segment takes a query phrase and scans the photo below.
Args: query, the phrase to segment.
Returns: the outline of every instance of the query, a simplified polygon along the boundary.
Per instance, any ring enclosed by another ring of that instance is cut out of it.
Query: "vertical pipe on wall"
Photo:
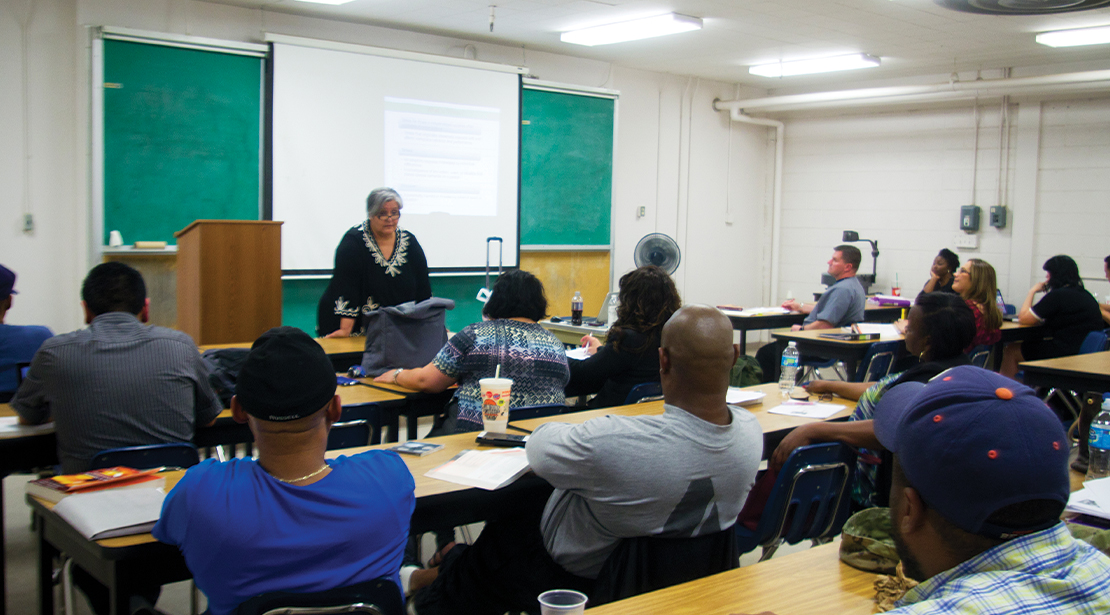
[[[778,288],[779,284],[779,277],[782,216],[782,172],[784,152],[784,123],[780,121],[743,115],[739,109],[733,108],[730,112],[730,120],[735,121],[775,128],[776,132],[773,196],[771,270],[771,282],[770,297],[765,297],[763,303],[773,303],[779,300]],[[720,110],[715,100],[714,108]]]

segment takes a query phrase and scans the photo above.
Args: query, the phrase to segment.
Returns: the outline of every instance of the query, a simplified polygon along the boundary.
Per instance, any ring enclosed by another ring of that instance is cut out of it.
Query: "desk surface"
[[[1020,368],[1026,371],[1037,371],[1080,374],[1086,376],[1102,377],[1110,379],[1110,351],[1060,357],[1056,358],[1024,362],[1020,364]]]
[[[328,355],[336,354],[359,353],[364,352],[366,340],[365,336],[353,336],[345,338],[314,338],[323,348]],[[254,341],[247,342],[220,344],[208,344],[199,346],[200,351],[212,349],[239,348],[249,349]]]
[[[840,562],[838,557],[839,541],[641,595],[587,610],[591,615],[722,615],[771,611],[779,615],[869,615],[873,612],[874,582],[877,575],[858,570]]]

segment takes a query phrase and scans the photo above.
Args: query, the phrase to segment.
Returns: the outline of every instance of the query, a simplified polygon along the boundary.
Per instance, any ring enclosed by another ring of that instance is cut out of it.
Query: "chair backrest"
[[[696,537],[674,538],[649,536],[623,539],[605,561],[593,590],[589,596],[588,606],[592,607],[733,569],[739,567],[739,556],[735,531],[731,527],[725,530]]]
[[[235,615],[328,615],[336,613],[372,613],[378,615],[404,615],[405,610],[399,587],[388,577],[381,577],[374,580],[345,587],[310,593],[270,592],[256,596],[240,604]]]
[[[340,422],[346,422],[363,420],[368,424],[370,432],[369,437],[369,444],[372,445],[382,444],[382,431],[385,420],[381,407],[375,403],[363,403],[365,404],[349,405],[343,406]]]
[[[138,469],[145,469],[163,466],[187,468],[199,463],[199,454],[196,447],[190,443],[165,443],[104,450],[95,455],[91,462],[89,469],[98,469],[119,466],[126,466]]]
[[[371,428],[367,420],[360,419],[348,421],[337,422],[332,425],[328,435],[327,450],[343,449],[368,446],[371,435]]]
[[[973,348],[969,354],[970,363],[975,366],[986,369],[990,369],[987,364],[989,360],[992,348],[990,345],[978,345]]]
[[[636,385],[631,389],[625,401],[625,405],[633,404],[662,399],[662,392],[661,383],[657,382],[648,382]]]
[[[517,407],[510,407],[509,416],[509,421],[532,419],[553,416],[565,413],[568,408],[563,404],[544,404],[540,405]]]
[[[782,539],[791,544],[807,539],[824,538],[837,535],[849,515],[850,501],[848,490],[855,467],[856,453],[851,447],[837,443],[823,443],[796,448],[779,472],[755,531],[748,542],[741,535],[741,551],[745,552],[760,546],[773,544]]]
[[[1086,354],[1104,351],[1107,347],[1108,337],[1106,330],[1098,330],[1089,332],[1080,347],[1079,354]]]
[[[876,381],[889,374],[899,351],[900,342],[894,341],[873,343],[869,348],[858,368],[855,377],[855,382],[871,382]]]

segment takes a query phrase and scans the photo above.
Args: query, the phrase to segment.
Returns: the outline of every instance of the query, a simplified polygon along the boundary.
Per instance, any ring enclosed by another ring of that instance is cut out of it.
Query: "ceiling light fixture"
[[[1037,43],[1052,47],[1067,47],[1110,43],[1110,26],[1097,27],[1057,31],[1038,33],[1035,39]]]
[[[849,55],[781,62],[752,66],[748,69],[750,74],[768,77],[777,77],[829,72],[875,67],[880,66],[880,58],[863,53]]]
[[[340,5],[348,3],[354,0],[299,0],[299,1],[319,4],[332,5]]]
[[[588,46],[609,44],[649,38],[702,29],[702,19],[680,14],[670,13],[668,14],[564,32],[560,35],[560,40],[564,42]]]

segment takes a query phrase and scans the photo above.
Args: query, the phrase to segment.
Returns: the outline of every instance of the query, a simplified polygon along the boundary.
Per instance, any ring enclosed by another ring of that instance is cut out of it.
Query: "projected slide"
[[[505,267],[518,264],[518,179],[520,114],[520,77],[515,68],[471,62],[462,66],[412,58],[387,57],[360,47],[323,48],[294,42],[273,41],[272,137],[272,219],[282,221],[282,269],[288,272],[326,272],[333,268],[335,249],[345,232],[365,219],[367,194],[376,187],[387,186],[396,189],[404,201],[399,226],[415,234],[433,270],[485,270],[487,236],[503,238]]]
[[[499,109],[391,98],[385,98],[385,183],[404,195],[406,214],[443,214],[495,216],[497,212]]]

